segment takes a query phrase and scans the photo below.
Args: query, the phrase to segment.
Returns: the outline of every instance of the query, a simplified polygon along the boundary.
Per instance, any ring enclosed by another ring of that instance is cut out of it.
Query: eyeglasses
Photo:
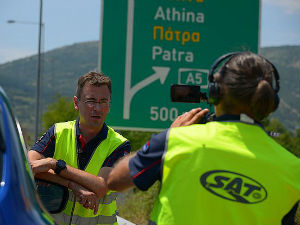
[[[111,102],[107,100],[102,100],[98,102],[97,102],[93,100],[84,100],[86,101],[82,101],[89,107],[93,108],[97,105],[95,104],[99,104],[100,107],[105,108],[103,107],[108,107],[108,106]]]

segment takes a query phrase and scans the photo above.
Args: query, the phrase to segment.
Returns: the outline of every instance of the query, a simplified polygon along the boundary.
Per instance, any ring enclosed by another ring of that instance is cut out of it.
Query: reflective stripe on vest
[[[283,218],[300,198],[300,160],[267,135],[261,127],[238,122],[210,122],[204,125],[195,125],[169,129],[166,142],[166,150],[162,164],[162,183],[160,192],[156,200],[150,220],[160,224],[237,225],[263,225],[267,224],[280,225]]]
[[[109,194],[104,196],[103,198],[99,199],[99,204],[109,204],[116,200],[117,195],[118,197],[118,192],[110,192]],[[73,201],[73,200],[75,196],[71,190],[69,193],[69,201]]]
[[[99,215],[95,217],[82,217],[75,215],[73,215],[72,220],[72,224],[81,225],[86,225],[105,224],[112,224],[117,223],[117,215],[116,213],[111,216],[107,216]],[[71,218],[71,216],[64,214],[52,214],[52,215],[56,221],[60,221],[66,224],[68,224]]]
[[[83,223],[87,224],[86,220],[91,220],[94,222],[99,220],[93,218],[111,218],[104,221],[115,221],[116,207],[116,203],[115,199],[117,194],[109,190],[100,203],[97,215],[94,215],[93,210],[87,209],[77,202],[76,202],[74,206],[73,198],[69,198],[69,200],[65,209],[61,214],[65,214],[60,218],[69,218],[73,214],[72,224],[79,224],[75,221],[83,221],[77,219],[81,216],[85,222]],[[54,157],[56,159],[64,159],[67,164],[78,169],[76,147],[76,121],[70,121],[63,123],[59,123],[55,125],[55,131],[56,139]],[[94,152],[89,162],[86,167],[85,171],[96,176],[97,176],[105,159],[117,148],[123,143],[128,140],[119,134],[115,132],[112,128],[108,127],[107,138],[101,142]],[[74,197],[73,193],[69,191],[71,197]],[[69,221],[64,219],[64,223],[69,223]],[[98,222],[98,224],[103,224],[103,222]]]

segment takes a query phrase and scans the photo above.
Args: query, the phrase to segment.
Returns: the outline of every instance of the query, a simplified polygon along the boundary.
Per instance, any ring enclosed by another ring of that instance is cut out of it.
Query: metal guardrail
[[[117,221],[119,225],[135,225],[135,224],[121,217],[117,216]]]

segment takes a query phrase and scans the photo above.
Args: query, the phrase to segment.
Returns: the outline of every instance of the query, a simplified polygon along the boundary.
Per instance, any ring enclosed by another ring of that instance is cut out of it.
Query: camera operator
[[[178,117],[168,130],[154,136],[135,154],[120,161],[109,175],[107,182],[109,189],[121,191],[134,186],[142,190],[146,190],[157,180],[161,180],[161,188],[153,209],[150,223],[157,224],[248,225],[265,225],[294,224],[294,218],[300,196],[300,160],[274,141],[266,132],[259,122],[276,109],[279,103],[279,76],[277,70],[269,61],[258,55],[250,52],[230,53],[219,58],[212,66],[209,76],[209,100],[215,107],[216,117],[214,121],[203,124],[196,124],[209,110],[194,109]]]

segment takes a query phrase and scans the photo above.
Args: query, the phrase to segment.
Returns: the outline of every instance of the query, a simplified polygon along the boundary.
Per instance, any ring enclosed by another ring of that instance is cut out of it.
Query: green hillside
[[[98,51],[98,41],[75,44],[52,50],[45,53],[43,57],[41,97],[41,110],[45,110],[47,106],[58,93],[64,96],[72,97],[75,91],[76,80],[79,76],[89,71],[93,70],[97,67]],[[0,66],[0,84],[7,93],[11,101],[14,110],[21,123],[23,130],[32,137],[33,132],[35,113],[36,76],[37,72],[37,56],[33,56],[2,64]],[[281,89],[280,91],[281,101],[278,112],[271,116],[278,117],[285,127],[292,131],[300,127],[299,120],[300,122],[300,46],[283,46],[281,47],[270,47],[261,49],[260,53],[274,63],[278,70],[281,77]]]
[[[270,60],[276,67],[280,75],[280,104],[278,110],[271,117],[277,117],[283,125],[287,128],[292,131],[300,127],[300,46],[284,46],[280,47],[270,47],[261,49],[260,54]]]
[[[43,56],[41,91],[41,104],[40,111],[45,110],[47,105],[53,100],[53,96],[59,95],[72,97],[75,91],[76,84],[78,77],[87,72],[93,70],[97,67],[98,51],[97,42],[86,42],[84,43],[76,44],[56,49],[46,52]],[[21,124],[23,129],[27,135],[33,136],[35,113],[36,89],[37,67],[37,55],[17,60],[0,65],[0,85],[3,87],[11,101],[13,109]]]

